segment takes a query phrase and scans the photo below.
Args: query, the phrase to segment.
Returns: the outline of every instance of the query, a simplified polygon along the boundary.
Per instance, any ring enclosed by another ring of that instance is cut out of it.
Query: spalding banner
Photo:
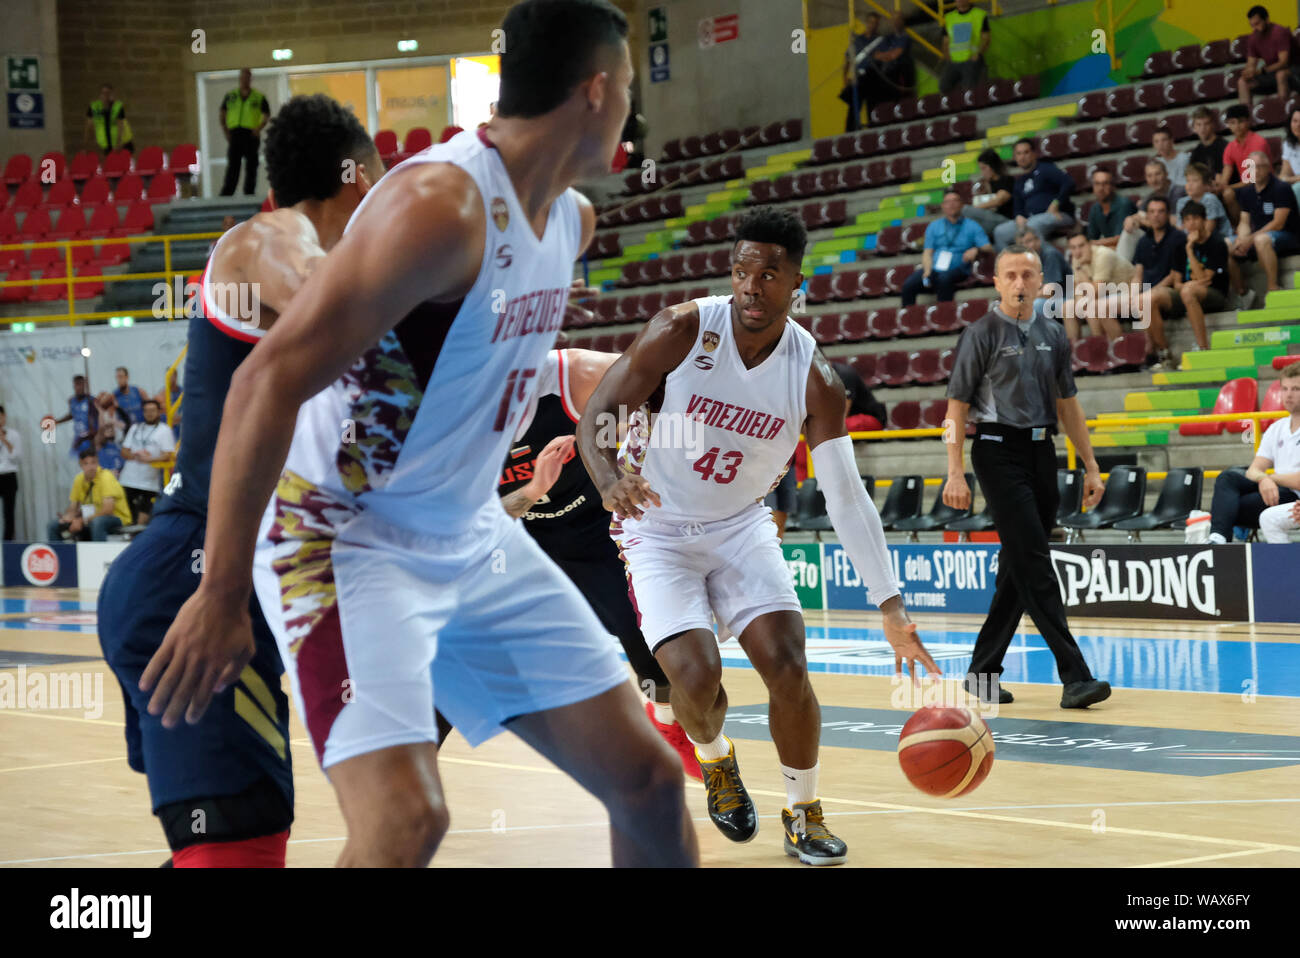
[[[1248,621],[1250,614],[1245,548],[1239,545],[1198,546],[1125,544],[1112,546],[1054,545],[1050,551],[1067,614],[1143,618]]]

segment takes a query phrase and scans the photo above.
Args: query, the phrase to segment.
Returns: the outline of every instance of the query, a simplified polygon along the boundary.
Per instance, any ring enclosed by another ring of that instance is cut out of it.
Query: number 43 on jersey
[[[738,469],[743,460],[743,453],[736,451],[720,452],[719,447],[712,447],[698,460],[694,464],[692,468],[701,475],[702,481],[707,481],[711,478],[719,484],[726,484],[734,481]]]

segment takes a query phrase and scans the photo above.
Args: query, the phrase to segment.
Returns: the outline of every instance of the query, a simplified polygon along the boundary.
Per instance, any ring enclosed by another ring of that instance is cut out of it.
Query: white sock
[[[663,703],[653,702],[654,719],[663,725],[671,725],[675,723],[675,716],[670,703]]]
[[[811,768],[802,770],[797,770],[781,765],[780,768],[786,785],[788,802],[787,808],[793,811],[796,804],[805,804],[816,800],[817,792],[817,785],[820,763]]]
[[[726,758],[730,754],[731,744],[724,734],[720,733],[714,741],[707,743],[701,743],[691,739],[696,748],[699,759],[703,761],[714,761]]]
[[[1208,543],[1219,544],[1227,544],[1225,537],[1218,533],[1211,533],[1208,538]]]

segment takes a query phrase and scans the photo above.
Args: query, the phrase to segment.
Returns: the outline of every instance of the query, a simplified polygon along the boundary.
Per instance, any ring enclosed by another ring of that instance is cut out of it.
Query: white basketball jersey
[[[468,130],[409,159],[377,184],[358,208],[355,217],[377,193],[398,188],[414,166],[436,162],[456,164],[473,178],[481,195],[487,228],[481,269],[471,291],[458,303],[423,302],[354,363],[345,375],[302,406],[286,465],[271,509],[277,512],[271,538],[303,538],[306,529],[326,537],[363,510],[397,526],[432,535],[453,536],[485,528],[500,510],[496,488],[502,462],[563,319],[583,227],[576,192],[569,190],[551,205],[543,239],[539,240],[521,207],[498,151],[477,133]]]
[[[652,429],[643,411],[634,416],[619,458],[624,469],[642,474],[661,499],[661,507],[650,506],[645,516],[667,522],[709,522],[730,518],[765,496],[781,478],[795,450],[806,415],[806,387],[816,346],[811,334],[787,318],[782,337],[771,354],[755,368],[746,368],[737,350],[732,331],[732,296],[715,296],[696,300],[700,318],[696,342],[686,359],[666,377],[663,402]]]

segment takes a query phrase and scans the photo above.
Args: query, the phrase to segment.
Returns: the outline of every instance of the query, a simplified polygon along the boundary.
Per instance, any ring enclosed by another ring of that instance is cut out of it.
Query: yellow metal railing
[[[1176,425],[1187,423],[1218,423],[1250,421],[1254,424],[1253,446],[1256,454],[1262,439],[1261,421],[1281,418],[1289,414],[1284,411],[1244,412],[1221,414],[1201,414],[1174,416],[1154,416],[1130,419],[1093,419],[1084,421],[1091,431],[1097,427],[1133,426],[1167,424]],[[857,431],[848,433],[852,440],[881,440],[942,437],[946,430],[941,428],[933,428]],[[1071,440],[1065,437],[1068,468],[1076,468],[1077,452]],[[936,486],[943,482],[942,478],[925,478],[926,486]],[[809,477],[815,476],[810,454],[807,458],[807,473]],[[1151,479],[1165,478],[1165,473],[1150,472],[1146,475]],[[1205,478],[1216,478],[1220,471],[1205,471]],[[877,481],[876,486],[887,486],[893,481],[886,479]],[[806,441],[801,435],[800,442]]]
[[[184,394],[182,390],[178,391],[174,401],[172,397],[177,371],[187,354],[188,348],[188,343],[166,371],[164,385],[165,419],[168,427],[174,430],[176,415],[181,406]],[[169,482],[175,463],[175,454],[168,461],[154,464],[163,469],[163,482],[164,486]],[[178,440],[175,452],[179,452],[180,444]]]
[[[157,235],[147,234],[132,236],[86,240],[66,240],[0,245],[0,251],[17,249],[26,250],[55,247],[62,249],[66,277],[0,281],[0,289],[23,286],[65,285],[67,313],[49,315],[0,317],[0,322],[67,323],[74,326],[76,322],[116,317],[182,319],[186,318],[183,299],[178,304],[175,300],[174,278],[189,271],[172,269],[172,243],[185,240],[213,240],[221,236],[220,232]],[[74,292],[76,285],[93,282],[115,282],[146,279],[166,280],[165,308],[161,310],[123,310],[77,312]],[[162,243],[164,248],[164,268],[162,272],[76,275],[72,259],[72,248],[118,243],[131,244]]]

